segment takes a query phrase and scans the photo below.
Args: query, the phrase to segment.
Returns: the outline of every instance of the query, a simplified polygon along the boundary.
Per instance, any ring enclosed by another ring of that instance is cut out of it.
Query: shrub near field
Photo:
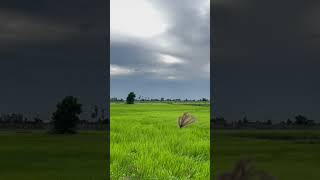
[[[177,104],[153,103],[138,103],[133,105],[123,104],[111,104],[111,124],[110,122],[111,130],[111,178],[116,180],[121,178],[140,179],[209,179],[210,143],[210,122],[209,117],[210,115],[209,106],[197,106]],[[177,123],[177,118],[184,112],[189,112],[197,118],[196,122],[184,128],[178,128]]]

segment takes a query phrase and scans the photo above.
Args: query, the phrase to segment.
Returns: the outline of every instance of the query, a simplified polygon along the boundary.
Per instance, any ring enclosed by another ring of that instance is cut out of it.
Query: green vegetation
[[[134,92],[130,92],[127,97],[126,99],[126,103],[129,104],[134,104],[135,99],[136,95],[135,96]]]
[[[79,116],[82,112],[82,105],[78,103],[78,99],[72,96],[66,96],[62,101],[57,104],[57,110],[53,114],[52,121],[53,119],[54,131],[56,133],[62,134],[69,133],[74,133],[76,132],[75,128],[80,119],[79,120]]]
[[[107,167],[106,162],[107,137],[105,132],[80,132],[79,134],[69,135],[54,135],[42,132],[23,133],[9,132],[2,131],[0,134],[0,140],[1,144],[0,149],[0,179],[7,180],[45,180],[68,180],[72,179],[81,180],[105,180],[106,178]]]
[[[216,174],[220,174],[231,170],[236,162],[241,159],[252,159],[257,169],[261,169],[280,179],[300,180],[301,179],[316,180],[320,179],[320,174],[315,172],[319,171],[320,151],[320,131],[312,130],[213,130],[214,136],[214,164],[213,164]]]
[[[132,105],[121,103],[111,103],[111,120],[110,124],[111,128],[111,150],[111,178],[116,180],[122,178],[129,177],[133,179],[190,179],[209,179],[210,145],[210,134],[209,130],[210,122],[210,117],[209,105],[205,106],[200,106],[195,103],[186,105],[177,103],[168,104],[166,103],[136,103]],[[177,119],[184,112],[188,112],[195,116],[197,121],[184,128],[178,128]]]

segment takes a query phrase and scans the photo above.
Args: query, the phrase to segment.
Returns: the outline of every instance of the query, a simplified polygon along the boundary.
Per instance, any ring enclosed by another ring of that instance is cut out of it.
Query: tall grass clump
[[[252,164],[250,160],[242,160],[238,162],[237,162],[233,170],[230,172],[225,173],[219,176],[218,176],[217,180],[274,180],[276,179],[272,176],[263,171],[259,171],[253,168]]]
[[[183,115],[179,117],[177,122],[178,122],[179,129],[180,128],[186,127],[186,126],[191,124],[195,122],[196,120],[196,118],[189,113],[188,112],[184,112],[186,113],[183,113]]]

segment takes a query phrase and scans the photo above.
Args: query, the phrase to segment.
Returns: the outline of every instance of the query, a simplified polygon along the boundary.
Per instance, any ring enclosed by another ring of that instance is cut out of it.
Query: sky
[[[209,5],[207,0],[196,1],[188,0],[137,0],[135,4],[128,0],[111,0],[110,35],[110,66],[111,72],[107,72],[108,61],[107,52],[107,23],[106,9],[108,1],[102,0],[70,0],[63,2],[48,0],[35,0],[31,2],[22,0],[1,0],[0,5],[0,113],[18,112],[33,116],[38,112],[43,119],[50,118],[55,106],[64,96],[71,95],[78,97],[81,103],[85,105],[85,112],[94,104],[106,104],[105,98],[109,94],[108,81],[109,73],[111,77],[111,96],[125,97],[129,91],[135,91],[137,95],[160,98],[194,98],[209,97],[211,80],[214,104],[213,108],[216,115],[232,120],[237,120],[246,115],[249,120],[284,120],[297,114],[303,114],[311,119],[320,120],[320,84],[318,83],[320,59],[320,25],[318,21],[320,17],[320,2],[307,0],[258,1],[250,0],[216,0],[211,2],[211,35],[214,41],[212,45],[211,78],[209,64],[209,30]]]
[[[110,72],[111,78],[110,83],[111,97],[125,98],[130,91],[134,91],[139,96],[154,98],[163,98],[199,99],[203,97],[210,98],[210,5],[208,0],[141,0],[111,0],[110,3]]]
[[[107,104],[106,99],[108,93],[107,84],[108,80],[106,71],[107,67],[107,15],[107,1],[103,0],[73,0],[63,1],[41,0],[26,1],[24,0],[0,0],[0,81],[1,85],[0,92],[0,113],[22,113],[29,117],[33,117],[38,113],[43,120],[49,120],[53,111],[54,113],[56,104],[64,97],[70,95],[77,97],[83,105],[84,115],[90,111],[92,106],[96,104],[100,106]]]
[[[245,0],[215,0],[212,4],[211,24],[214,43],[212,45],[213,67],[211,81],[214,85],[214,96],[215,104],[213,108],[216,116],[223,116],[228,120],[240,120],[246,115],[249,120],[269,120],[277,121],[291,119],[298,114],[302,114],[313,120],[320,120],[320,84],[318,83],[320,75],[319,67],[320,63],[320,22],[320,1],[284,0],[280,1],[274,0],[265,1]]]

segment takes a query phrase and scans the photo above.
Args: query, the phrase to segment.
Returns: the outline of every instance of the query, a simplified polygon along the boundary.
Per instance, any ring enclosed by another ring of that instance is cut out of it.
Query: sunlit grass
[[[129,177],[135,179],[209,179],[210,139],[209,122],[209,106],[195,106],[176,104],[147,103],[145,104],[136,104],[132,105],[120,104],[111,104],[111,179],[117,179],[125,177]],[[180,129],[177,124],[177,118],[184,112],[189,112],[197,118],[197,121],[187,127]]]

